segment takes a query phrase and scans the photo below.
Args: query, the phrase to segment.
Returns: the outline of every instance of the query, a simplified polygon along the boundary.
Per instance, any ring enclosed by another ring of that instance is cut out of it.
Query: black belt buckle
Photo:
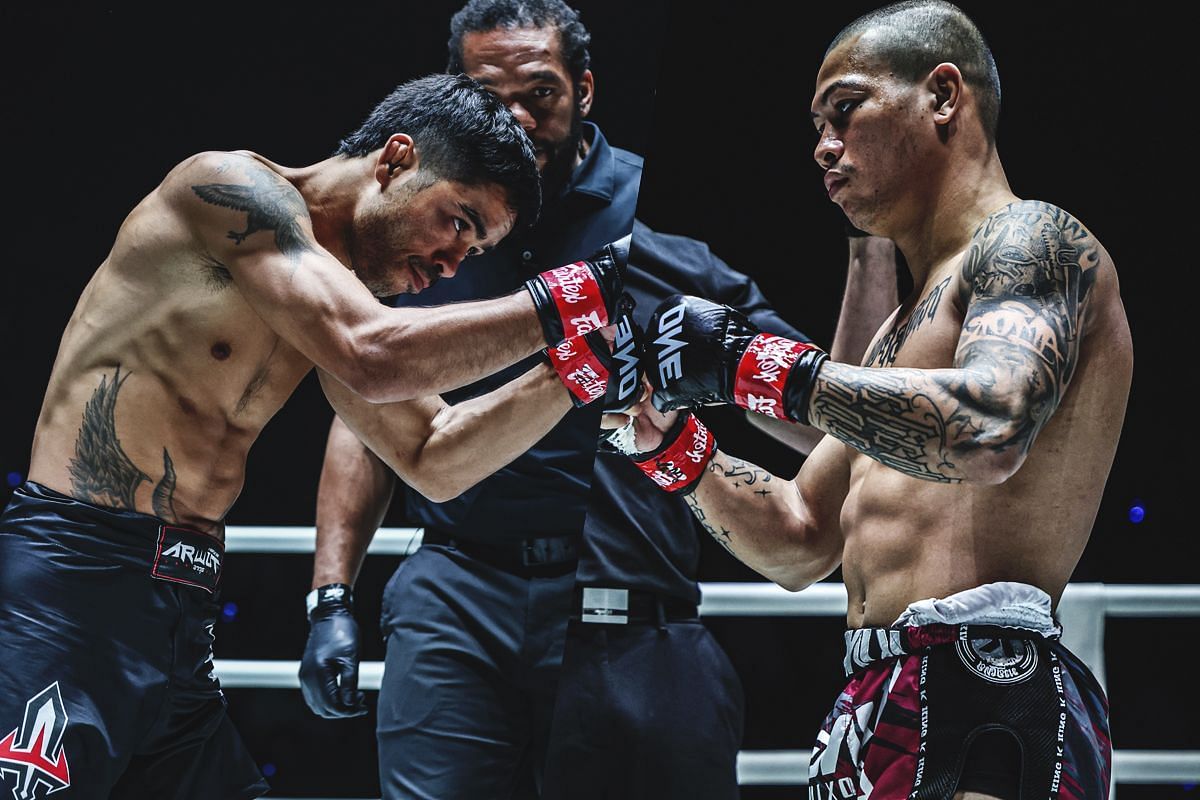
[[[521,551],[521,565],[528,567],[552,565],[573,561],[577,559],[577,548],[575,537],[565,536],[529,539],[522,542]]]

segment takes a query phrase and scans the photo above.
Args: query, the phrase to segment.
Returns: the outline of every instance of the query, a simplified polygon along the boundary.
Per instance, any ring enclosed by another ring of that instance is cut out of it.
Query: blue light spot
[[[1129,521],[1135,524],[1141,523],[1144,520],[1146,512],[1144,507],[1140,504],[1134,504],[1129,508],[1128,515]]]
[[[272,777],[276,774],[277,770],[276,766],[272,763],[262,764],[261,771],[264,776],[268,778]]]
[[[224,621],[229,622],[233,621],[238,612],[238,605],[231,601],[224,603],[221,614]]]
[[[20,485],[23,481],[23,476],[18,472],[9,472],[7,475],[7,483],[10,488],[14,488]]]

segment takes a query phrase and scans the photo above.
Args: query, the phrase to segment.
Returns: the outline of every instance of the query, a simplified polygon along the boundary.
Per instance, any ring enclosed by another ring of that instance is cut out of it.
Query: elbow
[[[425,467],[419,467],[405,471],[404,479],[408,486],[431,502],[438,503],[445,503],[458,497],[470,487],[465,481],[455,479],[450,470],[438,470]]]
[[[778,554],[784,556],[777,559],[768,567],[759,571],[766,577],[789,592],[798,592],[810,586],[833,572],[841,564],[841,546],[831,537],[820,539],[813,537],[791,537],[795,544]]]
[[[456,487],[452,483],[440,481],[425,481],[410,485],[415,490],[432,503],[446,503],[458,497],[468,487]]]
[[[977,440],[959,446],[953,460],[957,463],[962,482],[990,485],[1003,484],[1019,471],[1025,460],[1032,438],[1021,431],[1016,425],[1006,424],[993,431],[993,435],[983,440]]]

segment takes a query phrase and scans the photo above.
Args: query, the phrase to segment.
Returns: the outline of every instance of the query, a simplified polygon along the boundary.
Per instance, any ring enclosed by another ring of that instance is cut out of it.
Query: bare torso
[[[220,535],[222,519],[241,491],[248,448],[313,364],[276,335],[246,301],[226,270],[165,198],[173,174],[131,212],[120,229],[113,248],[84,291],[64,333],[52,371],[34,437],[29,479],[65,494],[100,505],[131,509]]]
[[[1121,430],[1132,371],[1132,343],[1113,264],[1103,247],[1097,247],[1099,258],[1081,321],[1079,356],[1074,373],[1056,411],[1040,431],[1019,471],[1000,484],[933,482],[902,473],[842,444],[850,464],[848,493],[839,515],[843,534],[842,569],[849,599],[848,624],[853,627],[890,625],[914,600],[939,597],[992,581],[1020,581],[1044,589],[1056,606],[1090,535]],[[863,366],[934,369],[952,366],[964,323],[962,257],[961,252],[935,266],[877,335]]]

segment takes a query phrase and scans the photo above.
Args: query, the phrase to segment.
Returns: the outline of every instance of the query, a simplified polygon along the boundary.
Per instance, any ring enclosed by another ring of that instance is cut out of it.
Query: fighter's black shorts
[[[824,723],[810,761],[809,800],[869,797],[873,800],[942,800],[967,789],[1005,798],[1092,800],[1108,798],[1111,753],[1106,696],[1087,668],[1056,639],[1034,631],[992,625],[932,624],[917,626],[848,630],[846,664],[850,679]]]
[[[227,716],[224,697],[212,670],[212,646],[223,546],[221,541],[192,530],[172,527],[147,514],[94,507],[28,481],[17,489],[0,519],[0,785],[19,800],[34,800],[70,787],[62,796],[76,800],[151,798],[155,800],[231,800],[261,796],[269,789]]]

